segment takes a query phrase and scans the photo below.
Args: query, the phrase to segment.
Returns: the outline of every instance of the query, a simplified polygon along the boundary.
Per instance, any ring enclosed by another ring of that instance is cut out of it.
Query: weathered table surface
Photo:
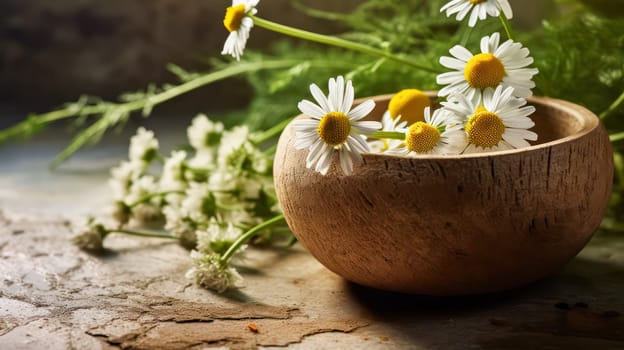
[[[308,349],[390,349],[397,348],[432,349],[624,349],[624,236],[602,234],[594,237],[586,249],[560,272],[550,278],[523,289],[496,295],[458,298],[436,298],[392,294],[368,289],[346,282],[319,264],[301,246],[291,250],[253,251],[249,256],[250,269],[242,270],[246,286],[239,291],[217,294],[195,287],[183,275],[190,265],[187,251],[175,244],[156,240],[113,236],[106,240],[108,251],[102,255],[91,255],[81,251],[68,242],[71,226],[90,214],[103,215],[109,200],[107,185],[108,168],[124,156],[127,139],[119,138],[82,153],[53,174],[47,170],[47,163],[67,140],[54,138],[40,138],[30,143],[0,147],[0,349],[105,349],[109,348],[166,349],[218,347],[237,349],[285,347]],[[171,132],[160,141],[173,143],[183,134]],[[250,322],[258,327],[258,333],[249,330]]]

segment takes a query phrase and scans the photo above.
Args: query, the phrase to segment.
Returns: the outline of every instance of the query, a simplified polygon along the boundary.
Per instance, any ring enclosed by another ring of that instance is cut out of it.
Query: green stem
[[[471,27],[469,26],[464,30],[461,41],[461,45],[465,47],[467,44],[472,33],[474,29],[474,27]]]
[[[509,39],[514,40],[513,38],[513,34],[511,26],[509,21],[505,14],[501,11],[499,16],[500,20],[508,38]]]
[[[437,74],[441,72],[434,68],[420,65],[412,61],[395,55],[391,53],[362,44],[353,42],[336,37],[319,34],[291,27],[279,24],[265,19],[250,15],[256,25],[263,28],[279,33],[290,36],[319,43],[342,48],[389,59],[421,70]]]
[[[624,132],[620,132],[615,134],[610,135],[609,139],[610,139],[611,142],[615,142],[619,141],[624,140]]]
[[[271,155],[275,154],[277,147],[277,142],[270,147],[266,149],[262,152],[265,155]]]
[[[154,106],[165,102],[196,89],[214,82],[245,73],[268,69],[281,69],[302,63],[297,60],[276,60],[270,61],[243,63],[197,77],[160,93],[155,94],[139,100],[119,104],[111,103],[102,103],[94,106],[78,107],[70,107],[40,115],[31,116],[26,120],[0,132],[0,143],[12,138],[22,135],[27,135],[36,132],[38,127],[59,120],[79,116],[87,116],[99,114],[103,114],[101,118],[73,139],[68,147],[59,154],[51,163],[51,167],[55,168],[85,144],[101,135],[105,130],[126,118],[130,113],[143,110],[146,105]]]
[[[599,115],[600,119],[604,119],[603,120],[609,116],[621,106],[624,102],[624,90],[619,97],[608,107],[608,109],[604,111]]]
[[[119,233],[133,236],[149,238],[156,238],[173,239],[177,239],[179,238],[168,234],[163,234],[154,232],[138,231],[131,230],[127,229],[107,229],[106,232],[109,233]]]
[[[371,138],[382,139],[390,139],[401,140],[405,140],[405,133],[401,132],[389,131],[376,131],[370,135]]]
[[[291,247],[295,245],[298,241],[298,239],[293,235],[290,239],[288,245],[288,247]]]
[[[260,144],[264,142],[281,133],[284,129],[294,118],[287,118],[269,129],[252,136],[251,141],[255,144]]]
[[[278,215],[260,224],[255,226],[239,237],[229,248],[220,259],[220,262],[224,264],[228,262],[228,261],[238,249],[250,239],[257,233],[262,230],[274,224],[284,220],[284,215]]]

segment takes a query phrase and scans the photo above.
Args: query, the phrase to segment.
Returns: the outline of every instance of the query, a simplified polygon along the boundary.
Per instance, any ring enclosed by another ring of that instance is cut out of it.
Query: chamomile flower
[[[501,10],[507,18],[513,18],[513,13],[511,7],[509,4],[508,0],[452,0],[441,8],[440,12],[446,11],[447,18],[457,13],[456,18],[457,22],[463,20],[469,12],[470,14],[468,26],[474,27],[478,19],[481,20],[485,20],[488,15],[494,17],[499,16]]]
[[[430,107],[424,108],[424,121],[419,121],[411,125],[405,132],[405,140],[398,143],[395,147],[388,150],[387,153],[391,154],[410,155],[439,154],[459,154],[464,150],[467,144],[467,139],[466,135],[461,128],[461,124],[457,122],[455,116],[451,113],[443,109],[438,109],[431,113]]]
[[[535,68],[526,68],[533,62],[533,58],[529,56],[530,52],[519,43],[509,40],[499,45],[500,33],[495,33],[490,36],[486,36],[481,39],[481,53],[474,55],[464,47],[457,45],[448,51],[455,57],[442,56],[439,62],[446,67],[457,71],[444,73],[437,76],[437,83],[445,86],[439,92],[439,96],[446,96],[454,92],[465,94],[470,100],[479,100],[484,89],[490,88],[495,89],[500,83],[504,87],[513,87],[515,96],[525,98],[532,95],[531,89],[536,85],[531,79],[539,71]]]
[[[424,120],[424,109],[431,105],[429,97],[423,92],[417,89],[404,89],[393,96],[389,101],[387,114],[394,120],[398,118],[410,125],[416,122]]]
[[[253,19],[248,15],[253,15],[257,13],[256,7],[260,0],[232,0],[232,6],[227,8],[225,17],[223,21],[225,27],[230,33],[226,40],[222,53],[222,55],[231,55],[239,61],[242,55],[249,37],[250,31],[254,24]]]
[[[381,131],[392,131],[405,132],[408,130],[408,126],[416,122],[424,120],[424,111],[431,103],[429,97],[423,92],[417,89],[404,89],[392,96],[388,105],[388,110],[383,114],[381,122],[382,126]],[[378,140],[370,141],[369,144],[373,153],[379,153],[396,148],[403,142],[399,140],[389,139]]]
[[[381,127],[381,123],[374,121],[359,121],[372,111],[375,105],[374,100],[368,100],[351,109],[354,99],[354,89],[350,80],[345,83],[343,76],[329,79],[329,93],[327,98],[316,84],[310,85],[310,90],[317,104],[307,100],[302,100],[298,105],[299,110],[312,119],[297,119],[292,123],[296,131],[295,140],[295,148],[300,149],[309,149],[306,164],[307,169],[315,166],[315,170],[325,175],[328,171],[335,152],[339,154],[341,167],[344,173],[348,175],[352,173],[354,164],[359,164],[362,160],[361,154],[370,151],[364,135],[370,134]]]
[[[476,103],[459,94],[453,94],[448,98],[448,102],[443,103],[445,109],[450,111],[465,122],[464,128],[469,144],[464,153],[472,153],[486,151],[506,150],[531,146],[528,141],[537,141],[538,135],[530,130],[535,124],[528,116],[535,112],[534,106],[525,106],[526,99],[513,97],[514,88],[498,86],[496,90],[489,88],[484,91],[482,100]]]

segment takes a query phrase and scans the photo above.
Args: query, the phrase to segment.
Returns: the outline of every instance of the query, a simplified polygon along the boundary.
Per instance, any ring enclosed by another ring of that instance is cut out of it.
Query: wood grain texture
[[[303,245],[325,266],[348,280],[364,285],[387,290],[430,295],[458,295],[495,292],[528,284],[544,277],[559,269],[579,252],[589,240],[601,221],[611,192],[613,171],[611,146],[605,129],[594,114],[582,107],[561,100],[533,97],[528,101],[538,109],[532,117],[540,140],[530,148],[502,152],[452,156],[425,156],[418,158],[367,154],[351,176],[342,175],[336,159],[326,177],[304,167],[307,150],[294,149],[294,129],[288,126],[279,141],[274,167],[276,190],[289,226]],[[377,105],[370,117],[379,119],[386,108],[390,95],[375,97]]]

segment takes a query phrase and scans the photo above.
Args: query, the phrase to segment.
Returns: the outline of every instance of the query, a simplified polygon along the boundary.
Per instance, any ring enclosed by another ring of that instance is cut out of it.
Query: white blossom
[[[213,254],[203,254],[193,250],[190,255],[194,266],[187,272],[186,277],[193,280],[197,284],[204,287],[221,293],[230,288],[241,286],[243,279],[235,268],[228,266],[227,263],[222,263],[219,258],[219,255]]]
[[[159,142],[155,137],[153,132],[149,131],[142,127],[139,127],[136,134],[130,139],[129,156],[129,160],[132,162],[143,162],[150,163],[156,155],[156,153],[159,147]]]
[[[89,219],[87,223],[80,227],[77,234],[72,237],[72,242],[80,248],[85,250],[98,251],[103,249],[103,241],[108,233],[102,224],[93,219]]]

